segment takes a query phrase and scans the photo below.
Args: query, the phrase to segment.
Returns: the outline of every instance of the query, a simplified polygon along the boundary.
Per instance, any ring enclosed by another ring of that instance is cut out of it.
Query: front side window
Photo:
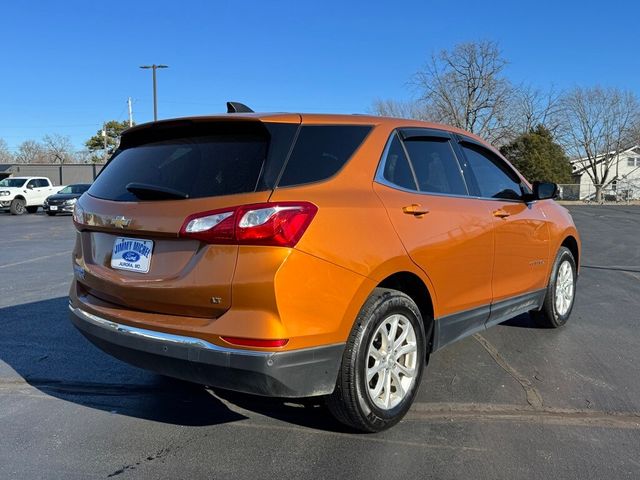
[[[483,148],[473,144],[461,143],[460,145],[466,158],[463,167],[472,181],[467,182],[475,186],[476,191],[475,194],[482,197],[499,199],[518,200],[522,199],[522,190],[519,179],[517,181],[514,174],[508,171],[508,167],[495,155]]]
[[[467,195],[467,190],[456,158],[449,140],[445,138],[418,137],[408,139],[404,142],[417,179],[419,190],[423,192],[439,194]]]

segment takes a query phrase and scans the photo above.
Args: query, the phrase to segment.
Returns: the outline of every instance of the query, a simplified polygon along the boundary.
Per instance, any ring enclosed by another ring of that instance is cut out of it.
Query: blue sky
[[[134,118],[139,124],[153,119],[151,72],[138,69],[139,64],[164,63],[171,67],[158,73],[159,118],[222,112],[225,100],[239,100],[260,111],[366,112],[375,98],[407,99],[412,95],[407,81],[432,52],[469,40],[486,39],[497,40],[510,64],[507,72],[511,80],[545,88],[553,84],[559,89],[597,84],[622,87],[640,93],[640,39],[637,26],[640,4],[633,1],[535,1],[476,1],[315,1],[151,1],[107,2],[67,1],[17,2],[5,2],[0,11],[0,134],[14,151],[24,139],[39,139],[48,132],[70,136],[77,149],[108,119],[127,119],[126,98],[134,98]]]

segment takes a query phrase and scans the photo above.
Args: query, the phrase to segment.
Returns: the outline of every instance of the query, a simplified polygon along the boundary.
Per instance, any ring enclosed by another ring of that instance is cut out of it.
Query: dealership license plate
[[[114,244],[111,261],[111,267],[117,269],[132,271],[140,273],[148,273],[153,249],[153,241],[133,238],[122,237],[118,237]]]
[[[51,206],[49,207],[51,211],[57,211],[58,209],[58,207],[56,206]]]

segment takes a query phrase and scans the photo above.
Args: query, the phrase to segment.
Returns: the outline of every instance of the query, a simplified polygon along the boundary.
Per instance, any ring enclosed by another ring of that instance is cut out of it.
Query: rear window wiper
[[[156,185],[132,182],[126,185],[126,190],[133,194],[141,200],[152,200],[175,199],[185,199],[189,198],[189,194],[170,188]]]

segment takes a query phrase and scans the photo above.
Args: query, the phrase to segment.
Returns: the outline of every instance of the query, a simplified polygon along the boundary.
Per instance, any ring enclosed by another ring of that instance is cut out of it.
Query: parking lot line
[[[13,263],[2,265],[0,265],[0,269],[7,268],[24,264],[34,262],[64,255],[70,255],[72,251],[64,251],[66,252],[61,252],[54,254],[38,257]]]

